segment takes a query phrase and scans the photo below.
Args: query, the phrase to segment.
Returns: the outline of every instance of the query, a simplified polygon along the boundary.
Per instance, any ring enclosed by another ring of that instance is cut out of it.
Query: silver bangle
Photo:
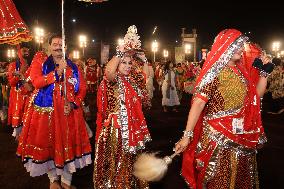
[[[187,130],[183,131],[183,134],[184,132],[183,137],[185,137],[189,139],[193,138],[193,131],[188,131]]]
[[[262,70],[260,72],[260,76],[263,77],[267,78],[270,74]]]
[[[116,57],[121,58],[124,56],[124,53],[120,51],[117,51],[116,53]]]

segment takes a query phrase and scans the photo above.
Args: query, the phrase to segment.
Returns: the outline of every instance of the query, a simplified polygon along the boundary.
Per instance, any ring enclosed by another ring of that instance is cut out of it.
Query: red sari
[[[234,70],[237,76],[242,77],[246,84],[246,94],[241,108],[234,112],[228,112],[225,114],[209,118],[206,114],[209,108],[213,109],[217,107],[210,107],[209,97],[204,93],[204,89],[209,85],[209,91],[214,91],[215,86],[210,84],[215,81],[219,74],[223,72],[225,68],[228,69],[227,64],[235,52],[245,44],[247,38],[238,31],[233,29],[221,31],[215,39],[215,41],[197,80],[195,88],[195,96],[204,100],[208,105],[202,113],[194,129],[194,137],[188,148],[184,153],[183,157],[182,174],[190,187],[199,189],[204,188],[216,188],[219,182],[219,187],[228,188],[224,184],[228,184],[232,187],[249,188],[253,186],[248,182],[241,182],[242,179],[249,180],[248,177],[253,176],[246,169],[241,170],[242,166],[249,167],[254,167],[255,159],[252,159],[255,155],[256,148],[265,142],[264,132],[261,121],[260,108],[260,98],[256,92],[256,87],[259,77],[258,71],[252,67],[252,63],[255,58],[260,55],[260,50],[253,45],[247,45],[241,61]],[[230,148],[245,155],[236,157],[234,156],[230,159],[226,161],[226,156],[230,155]],[[228,168],[230,174],[226,175],[226,167],[231,164],[238,168],[233,169],[231,165]],[[222,103],[216,92],[217,96],[215,99],[219,102],[214,104]],[[246,156],[250,158],[251,162],[246,161]],[[206,143],[205,150],[202,146]],[[221,143],[225,140],[226,144]],[[239,128],[238,124],[243,126]],[[234,130],[235,126],[238,129]],[[241,177],[238,181],[238,177]]]
[[[75,172],[77,168],[81,168],[91,163],[91,149],[81,106],[81,101],[84,99],[86,91],[86,83],[77,67],[72,61],[67,60],[68,66],[66,71],[67,83],[67,101],[74,103],[75,107],[68,116],[63,116],[65,100],[63,96],[63,79],[58,77],[55,71],[55,66],[52,57],[48,57],[43,53],[39,52],[33,59],[31,71],[31,80],[35,88],[33,95],[28,105],[24,122],[24,126],[19,141],[19,145],[17,151],[17,155],[21,157],[25,167],[31,176],[38,176],[46,173],[50,170],[56,168],[57,174],[61,174],[63,169],[67,170],[71,173]],[[49,71],[45,72],[46,67]]]

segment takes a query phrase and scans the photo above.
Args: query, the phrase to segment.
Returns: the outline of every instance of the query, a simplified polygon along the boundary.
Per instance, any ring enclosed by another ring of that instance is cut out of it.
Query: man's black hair
[[[50,46],[51,44],[53,39],[56,38],[61,38],[62,40],[62,35],[55,33],[56,34],[53,34],[49,37],[48,42]]]
[[[27,42],[23,42],[19,44],[20,48],[26,48],[30,49],[31,48],[31,44]]]

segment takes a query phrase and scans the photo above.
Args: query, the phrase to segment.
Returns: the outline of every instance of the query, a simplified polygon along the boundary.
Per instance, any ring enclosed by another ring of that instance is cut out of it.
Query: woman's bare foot
[[[164,108],[163,110],[164,112],[168,112],[167,108]]]
[[[70,186],[62,182],[61,181],[61,185],[63,189],[76,189],[76,187],[72,185],[70,185]]]
[[[62,188],[58,182],[59,181],[54,181],[56,182],[50,183],[50,189],[62,189]]]

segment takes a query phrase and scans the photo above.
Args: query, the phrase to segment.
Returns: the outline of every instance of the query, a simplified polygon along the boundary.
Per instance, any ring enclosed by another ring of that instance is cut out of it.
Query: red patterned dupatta
[[[100,85],[97,95],[98,96],[97,101],[98,110],[97,117],[97,122],[96,140],[97,142],[104,126],[109,126],[112,118],[114,119],[114,126],[120,129],[122,140],[122,144],[124,151],[130,153],[135,154],[137,150],[144,149],[145,147],[145,143],[151,140],[150,136],[143,113],[142,108],[142,92],[136,84],[131,78],[126,77],[117,75],[116,80],[118,85],[119,93],[118,101],[119,105],[119,110],[116,114],[108,113],[107,89],[108,91],[107,84],[108,81],[105,78]]]
[[[260,50],[253,44],[245,45],[245,50],[243,54],[243,58],[237,66],[246,80],[247,84],[248,95],[246,96],[244,108],[241,112],[234,116],[230,116],[222,117],[224,121],[223,124],[232,124],[232,118],[244,115],[244,130],[247,131],[259,129],[261,131],[256,134],[245,134],[236,136],[225,132],[218,124],[221,120],[215,119],[210,121],[210,125],[235,142],[250,148],[255,148],[259,142],[260,138],[263,133],[263,129],[261,124],[260,107],[260,99],[256,92],[256,84],[259,78],[258,70],[252,67],[253,60],[260,55]],[[237,50],[244,46],[248,39],[247,37],[237,30],[233,29],[225,29],[217,35],[199,76],[198,76],[195,87],[195,94],[199,93],[207,84],[213,81],[227,64]],[[196,171],[195,152],[202,130],[202,124],[205,111],[203,111],[200,116],[198,121],[194,129],[194,135],[193,140],[183,154],[182,175],[191,188],[201,188],[202,176],[198,175]]]
[[[245,49],[242,60],[241,59],[241,64],[237,64],[238,67],[247,81],[248,94],[245,102],[244,113],[244,130],[259,130],[259,134],[251,135],[246,136],[248,141],[252,141],[250,143],[245,145],[251,148],[256,148],[258,144],[263,144],[266,140],[264,136],[264,130],[262,126],[261,113],[261,101],[260,97],[257,93],[256,87],[259,80],[259,70],[258,70],[252,66],[254,59],[261,56],[262,50],[255,44],[249,43],[245,45]]]

